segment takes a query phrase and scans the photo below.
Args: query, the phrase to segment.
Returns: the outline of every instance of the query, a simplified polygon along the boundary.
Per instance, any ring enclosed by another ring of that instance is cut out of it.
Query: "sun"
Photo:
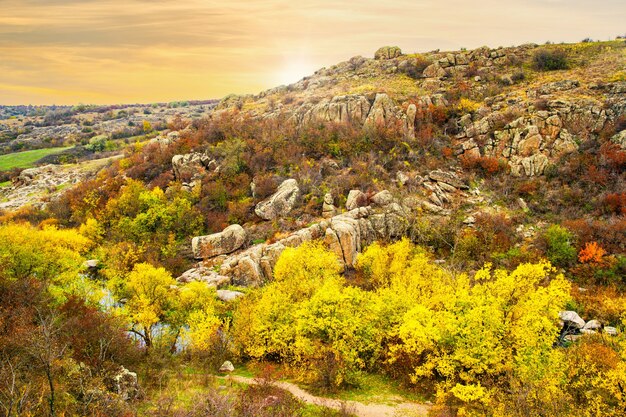
[[[295,56],[287,57],[283,60],[283,67],[277,71],[275,81],[281,85],[286,85],[294,83],[311,74],[315,71],[315,67],[308,55],[300,54]]]

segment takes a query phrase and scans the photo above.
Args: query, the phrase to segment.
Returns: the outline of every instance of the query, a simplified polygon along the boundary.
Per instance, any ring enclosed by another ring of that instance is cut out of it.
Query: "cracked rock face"
[[[256,205],[255,212],[259,217],[265,220],[272,220],[279,217],[287,215],[295,206],[300,196],[300,191],[296,179],[287,179],[278,188],[276,192],[266,200]]]
[[[204,259],[214,257],[220,255],[231,253],[240,248],[246,242],[246,231],[239,225],[235,224],[228,227],[219,233],[206,236],[197,236],[192,239],[192,248],[195,259]]]

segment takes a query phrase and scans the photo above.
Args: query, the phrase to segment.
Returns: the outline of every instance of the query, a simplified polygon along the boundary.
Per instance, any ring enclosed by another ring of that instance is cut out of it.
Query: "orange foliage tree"
[[[597,242],[593,241],[586,243],[584,248],[579,251],[578,258],[579,262],[584,263],[599,263],[602,259],[602,257],[606,252]]]

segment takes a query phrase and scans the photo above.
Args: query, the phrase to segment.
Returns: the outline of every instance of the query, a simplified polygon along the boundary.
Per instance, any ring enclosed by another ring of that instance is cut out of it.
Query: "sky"
[[[231,93],[255,93],[282,84],[294,82],[322,67],[329,66],[357,55],[372,57],[377,47],[396,44],[406,53],[490,46],[510,46],[530,42],[576,42],[588,37],[604,41],[626,33],[626,0],[423,0],[223,0],[0,0],[0,104],[91,104],[142,103],[219,98]]]

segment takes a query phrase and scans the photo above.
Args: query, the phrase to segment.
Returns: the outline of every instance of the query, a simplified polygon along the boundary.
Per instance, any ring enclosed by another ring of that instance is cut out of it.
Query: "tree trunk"
[[[48,380],[50,392],[49,401],[50,416],[53,417],[55,416],[55,390],[51,367],[47,366],[46,369],[46,375]]]

